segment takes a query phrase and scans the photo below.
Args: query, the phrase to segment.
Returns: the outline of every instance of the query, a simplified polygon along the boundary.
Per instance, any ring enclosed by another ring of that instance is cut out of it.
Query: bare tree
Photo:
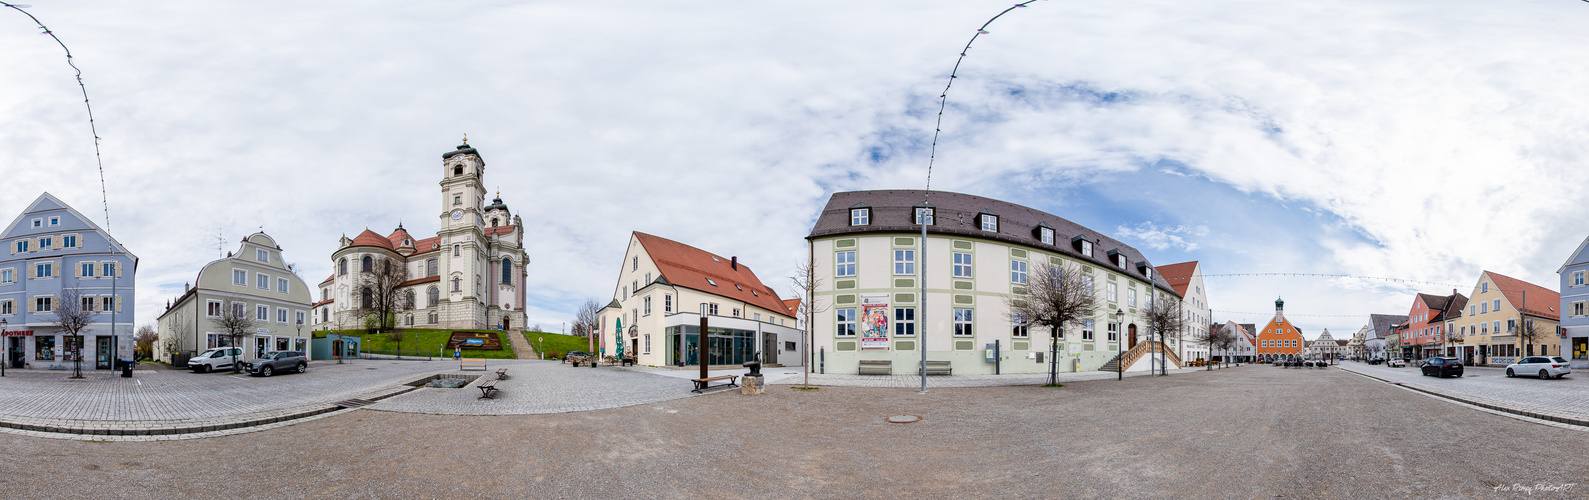
[[[1050,328],[1050,385],[1057,384],[1058,363],[1055,358],[1058,353],[1058,339],[1063,333],[1064,326],[1092,317],[1098,304],[1094,291],[1083,277],[1079,266],[1052,265],[1044,262],[1036,263],[1028,277],[1026,294],[1007,299],[1013,322]]]
[[[1211,370],[1214,363],[1212,363],[1212,354],[1216,349],[1221,350],[1227,350],[1235,341],[1234,335],[1225,328],[1209,328],[1209,329],[1197,332],[1193,334],[1193,341],[1202,343],[1210,349],[1210,356],[1208,367]],[[1222,353],[1222,360],[1229,355]]]
[[[1535,355],[1532,351],[1534,344],[1546,336],[1546,331],[1536,326],[1534,320],[1525,318],[1519,324],[1516,329],[1516,333],[1519,340],[1526,347],[1519,353],[1530,356]]]
[[[1150,350],[1156,347],[1164,346],[1163,341],[1172,332],[1180,332],[1184,327],[1185,320],[1180,312],[1178,303],[1174,303],[1165,296],[1160,295],[1159,300],[1153,300],[1152,305],[1148,310]],[[1160,367],[1160,374],[1167,374],[1167,353],[1159,359]],[[1161,342],[1156,346],[1151,344],[1155,333]],[[1156,293],[1153,289],[1149,288],[1149,294]]]
[[[135,348],[138,353],[146,353],[146,356],[152,357],[154,351],[155,343],[159,337],[157,329],[154,325],[142,325],[137,328],[134,336]]]
[[[249,315],[246,305],[239,297],[233,296],[228,299],[220,317],[212,320],[214,325],[225,332],[231,339],[231,347],[234,348],[232,361],[233,373],[240,373],[238,355],[241,350],[241,339],[256,329],[257,323],[253,316]]]
[[[809,261],[796,264],[795,275],[790,277],[791,283],[800,297],[800,302],[796,313],[798,321],[803,321],[802,327],[805,334],[806,355],[803,385],[809,388],[809,375],[815,368],[814,361],[811,357],[814,340],[814,333],[811,327],[817,314],[827,310],[815,302],[814,292],[823,286],[823,280],[819,279],[815,271],[814,256]],[[925,324],[917,338],[925,339]]]
[[[50,305],[55,315],[51,323],[67,336],[67,340],[71,349],[74,362],[74,373],[73,378],[81,378],[82,344],[81,332],[92,322],[92,298],[88,297],[89,307],[84,308],[83,296],[79,288],[62,288],[59,297],[59,303]]]
[[[367,318],[366,322],[377,330],[390,330],[396,327],[398,311],[403,304],[402,286],[409,280],[408,268],[405,264],[386,257],[373,257],[367,270],[361,266],[358,282],[358,301],[356,305],[362,314]]]
[[[601,305],[596,299],[588,299],[581,306],[576,314],[574,331],[582,333],[585,337],[594,337],[599,326]]]

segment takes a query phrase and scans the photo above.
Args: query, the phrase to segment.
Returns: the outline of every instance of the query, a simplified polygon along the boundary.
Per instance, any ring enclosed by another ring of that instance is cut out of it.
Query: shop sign
[[[28,330],[19,330],[17,331],[5,331],[3,336],[32,336],[34,331]]]
[[[889,330],[888,297],[887,293],[877,295],[863,295],[861,299],[862,311],[860,327],[861,331],[861,349],[889,349],[889,341],[888,334]]]

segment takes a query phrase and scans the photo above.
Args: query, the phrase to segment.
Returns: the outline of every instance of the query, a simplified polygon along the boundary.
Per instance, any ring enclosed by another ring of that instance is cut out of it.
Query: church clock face
[[[461,220],[463,214],[463,210],[455,210],[451,212],[451,218],[455,220]]]

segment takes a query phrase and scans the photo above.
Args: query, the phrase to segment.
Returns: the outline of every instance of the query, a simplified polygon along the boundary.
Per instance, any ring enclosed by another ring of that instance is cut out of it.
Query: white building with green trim
[[[924,209],[928,212],[926,246],[922,249],[920,217],[925,194],[918,190],[883,190],[834,193],[807,238],[818,286],[810,298],[818,315],[812,326],[814,367],[826,373],[854,374],[861,360],[890,360],[892,374],[915,374],[922,341],[929,361],[949,361],[954,374],[986,374],[999,373],[1047,373],[1051,334],[1049,329],[1017,325],[1010,313],[1010,302],[1023,293],[1029,273],[1040,263],[1079,268],[1099,303],[1094,316],[1060,332],[1060,371],[1112,370],[1117,353],[1127,352],[1128,370],[1147,370],[1147,310],[1150,296],[1177,302],[1181,298],[1137,250],[1103,234],[1045,212],[997,200],[959,193],[933,192]],[[997,342],[1000,353],[995,363],[987,350]],[[1123,313],[1123,321],[1115,321],[1116,311]],[[1171,354],[1171,368],[1180,361]],[[926,296],[920,290],[925,279]]]
[[[227,311],[239,311],[254,320],[254,328],[238,340],[248,359],[254,359],[266,353],[291,350],[307,353],[312,332],[308,319],[312,292],[303,281],[288,268],[281,249],[274,239],[261,231],[243,239],[238,250],[201,268],[193,285],[170,304],[158,319],[155,355],[160,361],[171,362],[173,352],[195,354],[211,348],[232,346],[234,339],[217,323]]]

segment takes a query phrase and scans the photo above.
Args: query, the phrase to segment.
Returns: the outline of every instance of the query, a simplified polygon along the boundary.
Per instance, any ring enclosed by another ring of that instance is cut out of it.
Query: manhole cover
[[[921,416],[909,415],[890,416],[886,420],[890,423],[913,423],[921,420]]]

